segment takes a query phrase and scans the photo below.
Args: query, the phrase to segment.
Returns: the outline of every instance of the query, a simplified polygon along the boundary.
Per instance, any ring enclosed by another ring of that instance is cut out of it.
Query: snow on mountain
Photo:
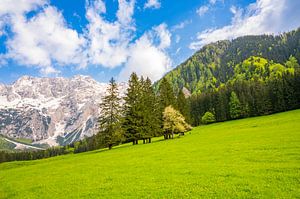
[[[99,83],[90,77],[79,75],[69,79],[60,77],[56,78],[39,78],[24,76],[11,85],[4,85],[0,84],[0,134],[13,138],[25,138],[32,139],[35,144],[47,144],[51,146],[67,144],[94,134],[97,132],[97,122],[100,110],[99,106],[102,96],[106,93],[107,84],[103,83]],[[119,83],[119,90],[121,94],[125,93],[126,87],[126,83]]]

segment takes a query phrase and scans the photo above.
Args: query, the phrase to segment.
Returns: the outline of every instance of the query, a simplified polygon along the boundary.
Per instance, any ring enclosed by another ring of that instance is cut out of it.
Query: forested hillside
[[[294,31],[276,36],[269,35],[255,36],[244,36],[231,41],[221,41],[207,45],[197,52],[185,62],[172,71],[165,75],[163,79],[157,82],[153,87],[157,90],[165,82],[170,82],[175,93],[179,93],[179,91],[188,89],[192,94],[187,101],[188,101],[189,110],[185,116],[190,123],[195,126],[201,123],[205,124],[220,121],[263,115],[300,108],[300,29]]]
[[[251,36],[246,36],[235,39],[231,41],[221,41],[214,43],[205,46],[186,61],[170,72],[164,77],[173,85],[175,92],[184,87],[193,93],[193,94],[208,91],[212,91],[231,80],[240,77],[241,74],[249,69],[258,71],[255,67],[251,67],[249,63],[254,62],[265,66],[262,76],[263,75],[265,77],[271,75],[270,72],[279,73],[281,72],[277,70],[285,70],[299,65],[287,65],[287,61],[292,57],[292,59],[299,63],[300,59],[300,28],[294,31],[276,36],[271,35]],[[245,77],[249,79],[255,78],[253,73],[249,70],[250,74]],[[245,71],[241,70],[241,66],[245,66],[249,68],[243,68]],[[160,81],[155,84],[156,89]]]

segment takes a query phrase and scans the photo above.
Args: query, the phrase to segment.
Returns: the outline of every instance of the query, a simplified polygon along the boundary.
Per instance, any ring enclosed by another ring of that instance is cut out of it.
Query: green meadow
[[[133,146],[129,144],[122,145],[111,150],[101,150],[84,153],[61,156],[42,160],[4,163],[0,164],[0,198],[201,198],[295,198],[300,197],[300,110],[297,110],[273,115],[232,121],[197,127],[185,135],[171,140],[155,139],[152,144],[141,144]]]

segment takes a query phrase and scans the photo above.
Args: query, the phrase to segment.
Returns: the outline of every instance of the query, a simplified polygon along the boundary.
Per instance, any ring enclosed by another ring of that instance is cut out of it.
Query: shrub
[[[214,114],[210,112],[206,112],[201,119],[201,122],[204,124],[208,124],[216,122],[216,120]]]

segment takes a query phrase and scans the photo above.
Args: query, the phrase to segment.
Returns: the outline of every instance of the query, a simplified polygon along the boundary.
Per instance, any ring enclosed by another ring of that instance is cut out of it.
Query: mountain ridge
[[[71,78],[55,77],[57,78],[44,78],[27,76],[23,76],[10,85],[0,85],[0,134],[13,138],[27,138],[32,140],[34,144],[46,144],[50,146],[65,145],[96,133],[97,131],[97,123],[100,109],[99,104],[103,95],[105,94],[107,85],[106,83],[100,83],[88,76],[77,75]],[[118,85],[121,93],[125,93],[126,83],[119,83]]]

